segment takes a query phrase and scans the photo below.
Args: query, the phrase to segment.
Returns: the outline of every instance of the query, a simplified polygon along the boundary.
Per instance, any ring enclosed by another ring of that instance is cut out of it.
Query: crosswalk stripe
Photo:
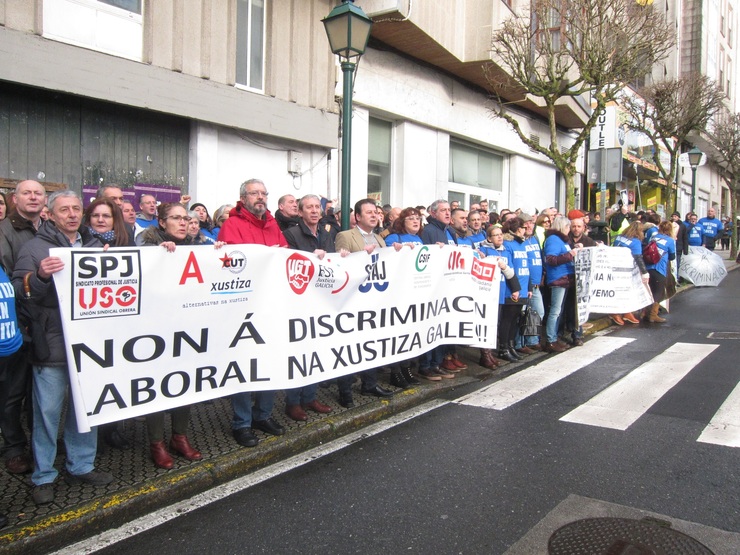
[[[505,409],[570,375],[580,369],[611,353],[635,340],[631,338],[603,337],[596,337],[581,347],[550,357],[534,366],[457,400],[459,404],[499,410]]]
[[[697,440],[698,442],[709,443],[733,447],[740,447],[740,382],[738,384],[719,409]]]
[[[575,409],[559,420],[620,430],[625,430],[641,416],[657,401],[699,363],[719,346],[715,344],[700,344],[676,343],[671,348],[645,363],[623,378],[616,382],[584,404]]]

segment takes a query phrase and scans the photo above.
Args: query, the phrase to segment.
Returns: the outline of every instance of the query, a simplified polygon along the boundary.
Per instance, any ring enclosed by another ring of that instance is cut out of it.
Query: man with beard
[[[701,226],[703,235],[703,246],[712,252],[715,249],[716,241],[721,235],[723,228],[723,224],[720,219],[716,218],[716,212],[714,208],[709,208],[707,212],[707,216],[699,220],[698,223]]]
[[[277,223],[268,210],[266,205],[268,194],[264,183],[258,179],[249,179],[240,186],[240,199],[223,224],[217,239],[230,244],[259,244],[268,246],[287,247],[288,244]],[[256,429],[268,434],[277,436],[285,434],[285,429],[271,416],[274,403],[275,391],[260,391],[252,393],[248,392],[233,394],[231,398],[234,415],[232,423],[232,432],[236,442],[245,447],[255,447],[258,443],[258,439],[251,429]],[[254,407],[252,401],[254,395]]]

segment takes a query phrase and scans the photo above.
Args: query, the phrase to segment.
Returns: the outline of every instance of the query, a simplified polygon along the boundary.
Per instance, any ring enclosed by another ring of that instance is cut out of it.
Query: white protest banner
[[[591,312],[609,314],[622,314],[635,311],[653,303],[652,295],[649,289],[642,281],[640,272],[629,249],[622,247],[611,247],[602,246],[585,248],[579,251],[574,261],[575,271],[579,326],[587,321]]]
[[[51,255],[62,258],[66,269],[54,275],[63,321],[72,387],[79,429],[246,391],[294,388],[412,358],[440,344],[495,346],[500,273],[493,259],[477,261],[471,249],[420,245],[413,249],[380,249],[373,254],[329,255],[322,261],[308,253],[254,245],[228,245],[220,249],[205,246],[177,248],[172,254],[159,247],[100,249],[52,249]]]

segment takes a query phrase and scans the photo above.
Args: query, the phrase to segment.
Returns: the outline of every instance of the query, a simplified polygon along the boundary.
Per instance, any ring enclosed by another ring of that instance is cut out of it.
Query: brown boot
[[[186,435],[178,434],[173,434],[170,443],[170,448],[188,460],[193,461],[202,460],[202,455],[199,451],[192,447]]]
[[[498,365],[498,361],[495,360],[490,349],[480,349],[481,354],[479,362],[479,365],[485,368],[491,369],[495,369]]]
[[[171,469],[173,466],[173,460],[171,456],[168,452],[164,441],[159,441],[150,443],[150,451],[152,459],[157,467],[165,469]]]
[[[653,303],[651,307],[648,319],[650,323],[662,323],[666,322],[666,319],[660,317],[658,314],[660,306],[659,303]]]

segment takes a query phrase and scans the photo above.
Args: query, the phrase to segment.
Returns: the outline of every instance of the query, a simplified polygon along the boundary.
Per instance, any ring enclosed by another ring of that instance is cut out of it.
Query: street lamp
[[[691,211],[692,213],[695,212],[696,194],[696,172],[697,168],[701,163],[703,155],[703,152],[695,146],[688,152],[689,164],[691,168],[692,172],[692,188]]]
[[[351,128],[353,77],[357,62],[364,53],[369,38],[372,21],[359,7],[353,5],[354,0],[343,0],[342,4],[335,7],[323,21],[330,45],[331,51],[339,57],[343,74],[343,81],[341,179],[340,201],[341,211],[341,223],[342,229],[349,229],[350,193]]]

